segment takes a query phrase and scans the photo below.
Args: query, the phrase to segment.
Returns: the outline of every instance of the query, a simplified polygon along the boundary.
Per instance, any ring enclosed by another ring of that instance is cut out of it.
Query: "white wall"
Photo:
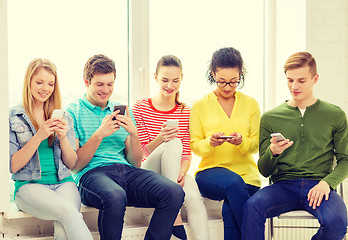
[[[1,155],[0,174],[0,212],[2,212],[9,207],[9,174],[8,161],[9,157],[8,128],[8,67],[8,52],[7,45],[8,47],[7,36],[7,13],[6,15],[7,1],[5,0],[0,0],[0,80],[1,84],[0,93],[0,109],[3,111],[0,115],[0,151]]]
[[[315,89],[316,96],[322,99],[333,103],[339,106],[348,114],[348,0],[307,0],[308,15],[307,22],[307,49],[313,54],[317,61],[319,76],[320,76],[319,81]]]

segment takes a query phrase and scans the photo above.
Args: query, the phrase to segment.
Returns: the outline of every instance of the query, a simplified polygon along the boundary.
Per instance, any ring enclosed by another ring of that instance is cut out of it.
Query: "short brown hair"
[[[96,55],[95,55],[88,59],[88,60],[84,67],[84,76],[83,74],[84,79],[88,81],[88,85],[89,84],[91,83],[91,79],[97,74],[104,74],[113,73],[115,78],[116,76],[116,71],[115,62],[111,59],[104,55],[100,54]]]
[[[317,74],[317,67],[316,62],[312,55],[308,52],[298,52],[293,54],[286,60],[286,61],[284,65],[284,73],[286,74],[287,71],[290,70],[299,68],[307,66],[309,66],[309,70],[312,75],[313,76]]]

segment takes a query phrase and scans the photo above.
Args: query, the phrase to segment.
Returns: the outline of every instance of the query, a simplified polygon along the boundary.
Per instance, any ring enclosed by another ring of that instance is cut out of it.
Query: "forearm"
[[[42,141],[38,136],[36,133],[23,147],[15,153],[13,155],[11,161],[11,172],[14,173],[18,172],[21,169],[30,161],[34,154],[37,150]]]
[[[337,165],[333,171],[324,178],[322,180],[326,181],[330,186],[331,188],[336,189],[337,185],[342,182],[346,177],[347,179],[348,167],[348,162],[346,157],[345,155],[344,159],[338,161]]]
[[[183,160],[181,163],[181,170],[180,170],[185,176],[188,171],[190,167],[191,163],[191,161],[189,160]]]
[[[155,139],[146,145],[146,147],[150,154],[151,153],[158,147],[158,146],[164,142],[161,135],[159,134]]]
[[[90,138],[82,147],[77,150],[77,154],[78,158],[76,163],[72,170],[73,173],[77,173],[83,169],[90,161],[93,157],[94,155],[101,143],[103,138],[101,137],[95,132]]]
[[[202,158],[208,156],[214,149],[214,147],[210,145],[210,137],[207,138],[202,140],[191,140],[190,145],[193,152],[193,153]]]
[[[128,162],[134,166],[139,168],[141,165],[142,160],[143,156],[143,153],[141,148],[139,139],[137,134],[132,134],[134,135],[129,135],[126,140],[126,146],[129,146],[125,149],[128,149],[126,153],[126,158]]]
[[[75,166],[77,158],[77,154],[76,153],[70,144],[67,137],[63,138],[65,139],[60,139],[60,144],[62,155],[62,160],[66,166],[70,169],[71,169]]]
[[[257,163],[259,171],[264,177],[268,177],[273,174],[276,170],[277,164],[276,165],[277,159],[277,158],[273,156],[269,148],[268,148],[262,153],[260,153],[260,157]]]

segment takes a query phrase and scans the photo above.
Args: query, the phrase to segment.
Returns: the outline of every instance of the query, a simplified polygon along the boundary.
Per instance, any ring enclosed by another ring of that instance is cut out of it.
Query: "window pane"
[[[30,61],[37,57],[49,58],[57,67],[63,102],[63,107],[85,93],[83,78],[83,68],[88,58],[95,54],[103,53],[116,61],[117,76],[115,92],[112,98],[126,103],[128,96],[128,64],[127,41],[127,1],[121,0],[101,0],[97,1],[75,0],[10,0],[8,6],[9,77],[10,106],[21,103],[23,82],[25,70]]]
[[[175,1],[163,0],[150,0],[150,79],[153,79],[153,74],[157,62],[162,55],[169,54],[173,54],[180,58],[183,64],[184,79],[181,88],[181,96],[184,101],[190,105],[205,94],[215,87],[208,84],[206,80],[206,73],[210,59],[214,51],[223,47],[234,47],[240,51],[245,62],[248,73],[246,77],[245,86],[241,91],[255,98],[259,103],[262,110],[263,92],[263,6],[263,1],[255,0],[247,0],[243,1],[233,0],[219,0],[206,2],[200,1],[191,1],[179,0]],[[151,96],[158,90],[154,79],[151,83]]]

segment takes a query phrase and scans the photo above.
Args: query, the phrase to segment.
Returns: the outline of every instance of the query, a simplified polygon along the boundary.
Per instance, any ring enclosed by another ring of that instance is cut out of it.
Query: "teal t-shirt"
[[[41,174],[41,179],[28,181],[24,181],[16,180],[14,186],[15,186],[14,195],[15,196],[19,188],[26,184],[31,183],[43,184],[48,185],[58,184],[71,181],[71,182],[75,182],[71,176],[65,178],[61,181],[59,181],[58,176],[58,172],[55,165],[54,160],[54,153],[53,146],[49,146],[48,139],[44,139],[39,146],[38,151],[40,160]]]
[[[113,112],[114,105],[118,105],[120,103],[109,101],[106,108],[102,109],[98,106],[96,106],[89,102],[85,96],[73,103],[69,104],[66,110],[70,115],[74,121],[74,128],[76,137],[79,141],[79,147],[83,146],[100,126],[104,118]],[[118,163],[124,164],[133,167],[127,160],[125,154],[125,141],[129,134],[122,126],[115,133],[103,139],[93,157],[87,165],[79,172],[74,177],[77,184],[78,184],[81,177],[87,172],[92,169]],[[130,111],[131,118],[134,124],[136,124],[132,112]]]

